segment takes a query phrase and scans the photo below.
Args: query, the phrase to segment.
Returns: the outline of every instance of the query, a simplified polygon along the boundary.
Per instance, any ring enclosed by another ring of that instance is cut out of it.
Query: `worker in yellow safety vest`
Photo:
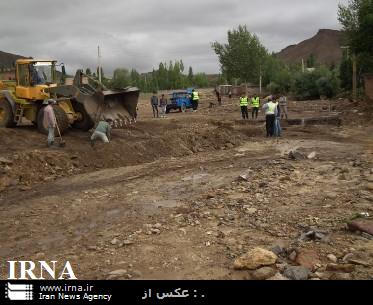
[[[258,118],[258,114],[260,105],[260,97],[259,99],[258,95],[256,95],[252,98],[251,102],[252,108],[252,119],[254,119],[254,115],[256,120]]]
[[[191,100],[192,104],[192,107],[194,112],[196,112],[198,108],[199,100],[199,93],[195,90],[193,88],[191,97],[192,101]]]
[[[240,104],[242,117],[245,121],[245,119],[249,119],[248,114],[248,104],[249,106],[248,97],[246,96],[241,96],[240,99]]]
[[[263,110],[265,111],[266,119],[266,127],[267,137],[272,137],[274,136],[275,126],[275,117],[277,105],[274,101],[273,103],[273,97],[271,96],[268,97],[268,101],[267,103],[263,105]]]

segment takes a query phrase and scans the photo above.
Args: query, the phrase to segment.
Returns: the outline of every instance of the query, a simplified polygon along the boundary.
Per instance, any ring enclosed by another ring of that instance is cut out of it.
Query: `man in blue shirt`
[[[153,91],[153,96],[151,98],[151,104],[153,112],[153,116],[154,118],[159,117],[158,106],[158,98],[156,94],[158,93],[154,92]]]

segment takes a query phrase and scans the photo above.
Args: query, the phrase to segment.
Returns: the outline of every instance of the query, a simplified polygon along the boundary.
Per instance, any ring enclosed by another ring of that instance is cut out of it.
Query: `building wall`
[[[373,100],[373,74],[366,74],[364,78],[365,88],[365,92],[367,97]]]
[[[232,85],[220,85],[219,88],[220,93],[222,96],[226,96],[231,92],[233,97],[238,97],[245,94],[250,95],[259,94],[259,87],[252,85],[230,86]]]
[[[8,71],[4,72],[0,72],[0,80],[14,80],[15,78],[15,71]]]

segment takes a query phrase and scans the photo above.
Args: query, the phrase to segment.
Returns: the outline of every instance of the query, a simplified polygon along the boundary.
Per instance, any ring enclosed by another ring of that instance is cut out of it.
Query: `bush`
[[[297,99],[302,100],[313,99],[317,99],[320,97],[317,85],[318,76],[314,73],[302,73],[295,76],[293,84],[293,92]]]
[[[333,83],[332,79],[326,77],[322,77],[317,80],[317,84],[319,95],[320,96],[326,96],[327,98],[331,98],[335,96],[336,92],[335,88],[333,88]]]
[[[326,77],[322,77],[318,79],[316,83],[318,90],[319,95],[321,96],[325,96],[329,98],[333,96],[333,90],[330,82]]]
[[[300,100],[314,99],[318,99],[322,96],[326,96],[327,98],[331,98],[338,94],[339,86],[339,82],[335,71],[331,71],[323,67],[321,67],[312,72],[298,73],[294,78],[292,87],[295,97]]]
[[[281,86],[275,82],[272,82],[268,84],[266,88],[267,88],[267,91],[271,92],[273,94],[277,94],[281,93],[282,89],[281,91]]]

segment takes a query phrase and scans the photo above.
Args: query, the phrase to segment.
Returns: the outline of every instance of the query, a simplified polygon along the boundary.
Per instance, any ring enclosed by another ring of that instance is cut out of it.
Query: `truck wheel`
[[[4,127],[9,128],[16,126],[16,124],[14,121],[14,115],[13,110],[10,104],[6,99],[2,98],[1,100],[0,98],[0,127]]]
[[[67,116],[63,109],[57,105],[53,106],[54,113],[61,133],[62,134],[68,129],[69,125]],[[43,133],[44,134],[48,134],[48,131],[47,126],[44,126],[44,108],[46,107],[42,107],[39,111],[37,117],[37,125],[39,132]],[[59,135],[56,127],[55,131],[55,135]]]
[[[73,104],[74,111],[77,113],[78,117],[77,121],[74,122],[72,126],[74,127],[72,128],[80,129],[84,131],[87,131],[94,127],[94,123],[88,114],[84,107],[84,105],[77,102]]]
[[[166,108],[166,114],[169,114],[170,112],[170,108]]]

